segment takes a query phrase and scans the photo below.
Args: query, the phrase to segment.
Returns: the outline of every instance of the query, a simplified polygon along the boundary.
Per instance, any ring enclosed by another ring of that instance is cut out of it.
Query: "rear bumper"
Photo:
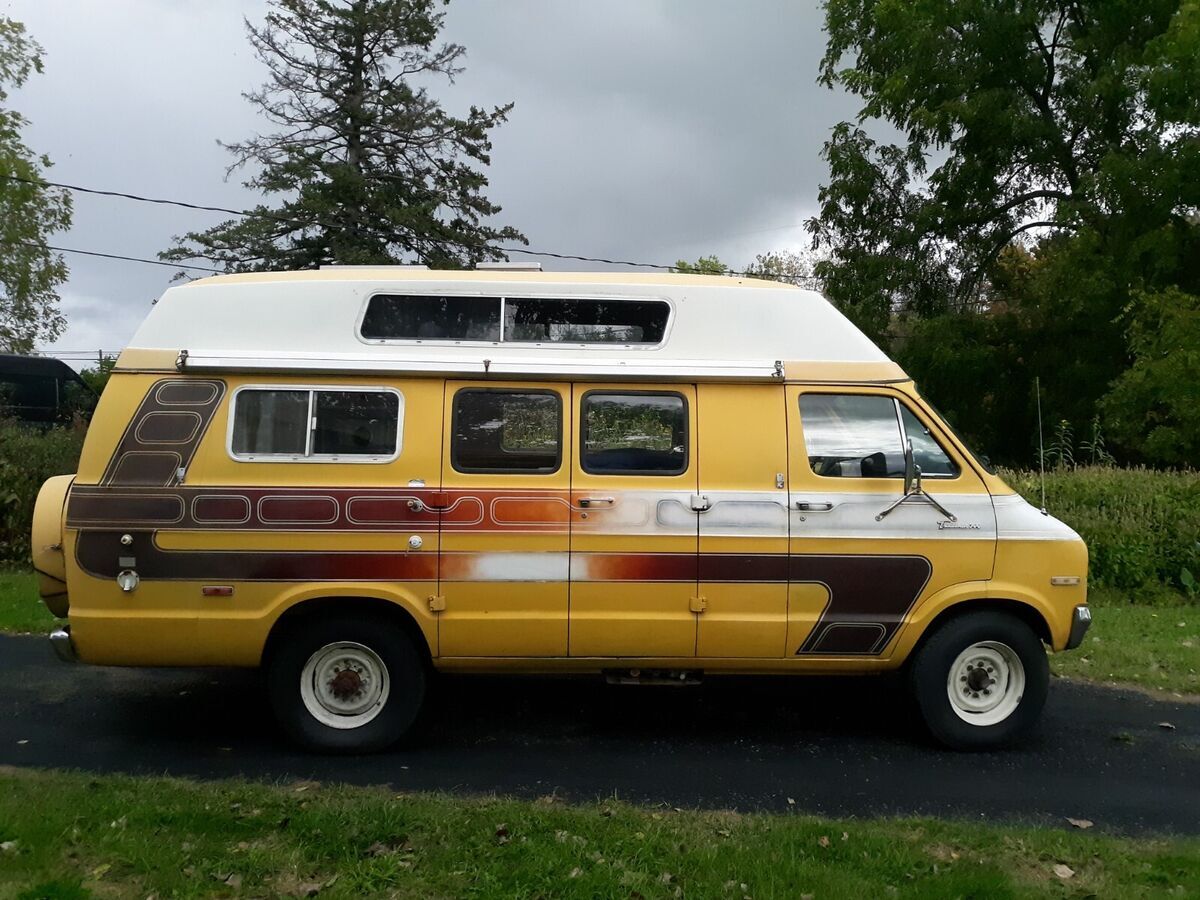
[[[73,663],[78,661],[73,641],[70,634],[70,626],[66,625],[53,631],[49,637],[51,645],[59,659],[65,662]]]
[[[1069,650],[1077,648],[1082,642],[1086,633],[1092,622],[1091,608],[1083,604],[1074,608],[1071,626],[1067,642],[1064,649]]]

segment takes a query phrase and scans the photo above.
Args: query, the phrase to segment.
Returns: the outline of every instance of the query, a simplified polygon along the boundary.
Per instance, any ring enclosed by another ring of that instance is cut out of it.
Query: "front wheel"
[[[911,685],[923,719],[935,739],[953,749],[983,749],[1010,744],[1028,736],[1036,724],[1046,701],[1049,679],[1048,660],[1040,639],[1027,624],[1012,615],[996,611],[982,611],[963,614],[938,627],[916,654],[911,667]]]
[[[310,749],[324,752],[361,753],[384,749],[406,735],[414,725],[423,704],[426,688],[426,673],[423,660],[407,633],[388,621],[366,616],[333,616],[304,621],[282,634],[267,663],[268,689],[277,720],[292,739]]]

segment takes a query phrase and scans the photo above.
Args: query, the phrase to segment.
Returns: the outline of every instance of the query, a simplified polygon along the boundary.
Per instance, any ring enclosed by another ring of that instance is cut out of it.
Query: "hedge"
[[[1133,592],[1162,585],[1196,596],[1200,576],[1200,473],[1154,470],[1143,468],[1080,467],[1051,471],[1046,473],[1046,504],[1049,512],[1075,529],[1089,544],[1091,584]],[[1005,480],[1031,502],[1041,505],[1037,471],[1002,471]]]

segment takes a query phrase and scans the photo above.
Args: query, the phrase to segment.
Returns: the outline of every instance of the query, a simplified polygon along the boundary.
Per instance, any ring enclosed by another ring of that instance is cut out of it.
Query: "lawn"
[[[1170,595],[1161,596],[1155,605],[1131,605],[1126,594],[1112,589],[1093,591],[1090,601],[1094,608],[1094,622],[1079,649],[1051,656],[1052,670],[1057,674],[1105,682],[1128,684],[1180,693],[1200,694],[1200,604]]]
[[[1123,839],[1070,828],[1033,828],[931,820],[823,820],[804,816],[642,809],[615,802],[570,807],[546,797],[539,801],[474,799],[306,783],[274,786],[239,782],[211,783],[9,769],[0,776],[0,895],[24,897],[148,896],[495,897],[673,897],[756,898],[967,897],[1200,896],[1200,839]]]
[[[47,609],[38,596],[36,575],[27,572],[0,571],[0,633],[25,633],[48,634],[58,620]]]

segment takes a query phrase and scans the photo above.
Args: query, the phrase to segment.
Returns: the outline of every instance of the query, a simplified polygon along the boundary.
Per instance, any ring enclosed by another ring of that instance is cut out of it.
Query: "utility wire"
[[[179,269],[188,269],[223,274],[224,270],[211,267],[191,265],[109,253],[73,248],[69,248],[32,242],[11,240],[0,240],[0,244],[12,246],[21,246],[34,249],[44,249],[56,252],[77,254],[108,259],[142,263]]]
[[[1,173],[0,178],[41,187],[56,187],[74,192],[125,199],[138,202],[179,207],[198,211],[215,212],[249,218],[259,218],[291,225],[342,228],[340,224],[286,216],[273,213],[200,204],[117,191],[105,190],[58,182],[28,178]],[[666,271],[676,271],[677,267],[671,265],[534,250],[520,247],[496,246],[498,251],[563,260],[638,267]],[[203,271],[224,272],[224,270],[198,266],[190,266],[163,261],[125,259]],[[737,277],[761,277],[761,274],[729,270],[722,274]],[[360,229],[391,240],[395,238],[395,233],[370,229]],[[84,251],[64,250],[60,252],[75,252],[101,256],[106,255]],[[459,241],[451,241],[462,246],[472,246]]]

